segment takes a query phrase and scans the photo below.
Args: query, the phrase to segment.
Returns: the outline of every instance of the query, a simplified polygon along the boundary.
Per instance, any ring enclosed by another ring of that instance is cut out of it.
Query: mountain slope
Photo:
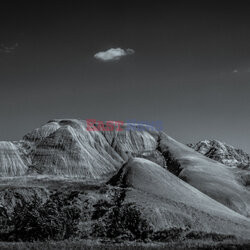
[[[231,168],[206,157],[190,148],[176,141],[165,134],[162,134],[159,146],[160,150],[167,160],[167,165],[169,170],[182,179],[199,190],[217,201],[238,212],[247,216],[250,216],[250,198],[249,191],[236,172]]]
[[[89,178],[100,178],[113,172],[128,158],[128,152],[139,153],[137,152],[155,150],[157,144],[155,138],[149,133],[145,131],[132,131],[128,130],[107,132],[101,131],[87,131],[87,126],[86,121],[74,120],[52,120],[43,126],[32,131],[23,137],[22,144],[29,147],[29,151],[27,158],[28,165],[24,166],[23,162],[17,159],[10,164],[11,166],[8,172],[8,176],[13,176],[27,174],[43,174]],[[2,160],[9,164],[6,160],[2,154]],[[18,154],[15,156],[20,158]],[[124,128],[128,125],[123,125]]]
[[[128,157],[126,152],[135,152],[147,150],[154,150],[156,147],[156,141],[152,135],[144,131],[133,131],[133,133],[127,130],[110,132],[106,131],[88,131],[86,122],[78,120],[53,120],[46,125],[48,128],[51,123],[52,128],[48,129],[52,133],[43,133],[44,127],[41,130],[37,129],[23,138],[33,143],[37,144],[31,155],[32,161],[32,166],[30,167],[33,171],[44,174],[62,175],[89,178],[101,178],[114,172]]]
[[[129,160],[111,180],[109,183],[126,189],[126,194],[124,194],[123,204],[134,203],[142,212],[144,217],[153,226],[154,230],[162,230],[176,227],[181,228],[189,228],[189,230],[196,230],[206,232],[211,232],[231,234],[246,237],[250,232],[250,220],[242,216],[218,202],[214,200],[178,178],[160,166],[148,160],[139,158],[134,158]]]
[[[28,168],[25,162],[22,158],[21,153],[18,148],[14,143],[2,141],[1,143],[0,141],[0,176],[9,176],[14,175],[12,176],[24,175],[26,172]]]

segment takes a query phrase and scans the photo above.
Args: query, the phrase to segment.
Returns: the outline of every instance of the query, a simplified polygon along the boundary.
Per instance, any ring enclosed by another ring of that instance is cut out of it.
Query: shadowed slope
[[[250,220],[223,205],[181,180],[160,166],[145,159],[135,158],[129,160],[114,177],[110,180],[109,184],[126,188],[126,192],[123,204],[132,202],[136,204],[143,213],[145,219],[152,224],[154,230],[161,230],[175,227],[179,228],[209,232],[232,234],[243,237],[248,238],[250,234]]]

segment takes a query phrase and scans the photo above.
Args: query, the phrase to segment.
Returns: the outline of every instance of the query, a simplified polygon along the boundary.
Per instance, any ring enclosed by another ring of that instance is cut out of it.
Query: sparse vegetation
[[[97,237],[105,237],[114,239],[114,238],[126,240],[137,240],[139,239],[144,240],[148,237],[152,230],[148,222],[142,216],[140,211],[136,208],[134,204],[130,203],[124,205],[120,207],[114,206],[109,209],[106,213],[103,221],[98,221],[94,226],[93,235]],[[103,211],[103,204],[99,207],[99,211]]]
[[[92,190],[90,193],[81,191],[52,191],[47,200],[44,201],[35,194],[32,199],[25,200],[20,196],[10,217],[5,209],[1,210],[0,219],[1,226],[0,235],[0,249],[110,249],[195,249],[199,246],[199,249],[216,249],[248,249],[248,245],[244,245],[231,235],[222,235],[215,233],[209,233],[197,231],[193,231],[189,228],[172,228],[160,231],[155,231],[151,225],[143,215],[140,208],[134,203],[124,203],[127,189],[107,186],[99,191],[99,199],[94,199]],[[90,228],[78,227],[82,222],[90,223]],[[89,213],[88,217],[85,213]],[[84,206],[85,202],[87,207]]]
[[[177,176],[179,176],[179,175],[182,170],[180,163],[173,157],[169,151],[165,151],[161,154],[164,156],[166,163],[167,167],[167,171],[168,170],[172,173]]]
[[[74,235],[80,216],[80,209],[75,204],[75,198],[77,193],[72,192],[68,195],[64,195],[59,193],[52,194],[49,199],[43,204],[42,200],[36,195],[33,200],[29,202],[23,200],[22,203],[18,203],[15,207],[12,215],[5,224],[6,230],[0,236],[1,240],[17,241],[56,240],[62,240],[67,239]]]

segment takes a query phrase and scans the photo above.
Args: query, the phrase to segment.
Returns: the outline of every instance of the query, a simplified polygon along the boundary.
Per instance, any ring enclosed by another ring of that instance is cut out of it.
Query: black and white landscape
[[[137,0],[131,1],[119,0],[76,0],[72,1],[54,0],[1,1],[0,16],[0,249],[190,249],[250,249],[250,98],[250,4],[246,1],[195,0],[183,1]]]
[[[250,241],[250,190],[249,156],[243,152],[221,143],[207,141],[192,145],[198,152],[161,132],[152,129],[136,130],[136,124],[124,124],[121,131],[100,131],[88,131],[85,120],[53,120],[25,135],[22,140],[13,142],[0,142],[1,182],[0,186],[1,222],[1,232],[0,236],[2,241],[33,241],[64,240],[69,239],[73,242],[88,239],[94,242],[147,242],[152,245],[158,243],[181,243],[184,248],[191,246],[214,246],[222,244],[243,245]],[[218,158],[219,162],[204,156],[205,151],[218,152],[207,156]],[[219,163],[226,160],[226,164]]]

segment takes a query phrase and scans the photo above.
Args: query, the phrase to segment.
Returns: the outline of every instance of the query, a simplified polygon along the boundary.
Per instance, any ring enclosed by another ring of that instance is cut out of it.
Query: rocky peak
[[[249,168],[250,164],[250,157],[247,153],[240,149],[238,149],[232,146],[222,142],[215,140],[204,140],[197,143],[189,144],[187,145],[190,147],[209,158],[210,158],[231,167],[235,167],[244,168],[244,169]]]

